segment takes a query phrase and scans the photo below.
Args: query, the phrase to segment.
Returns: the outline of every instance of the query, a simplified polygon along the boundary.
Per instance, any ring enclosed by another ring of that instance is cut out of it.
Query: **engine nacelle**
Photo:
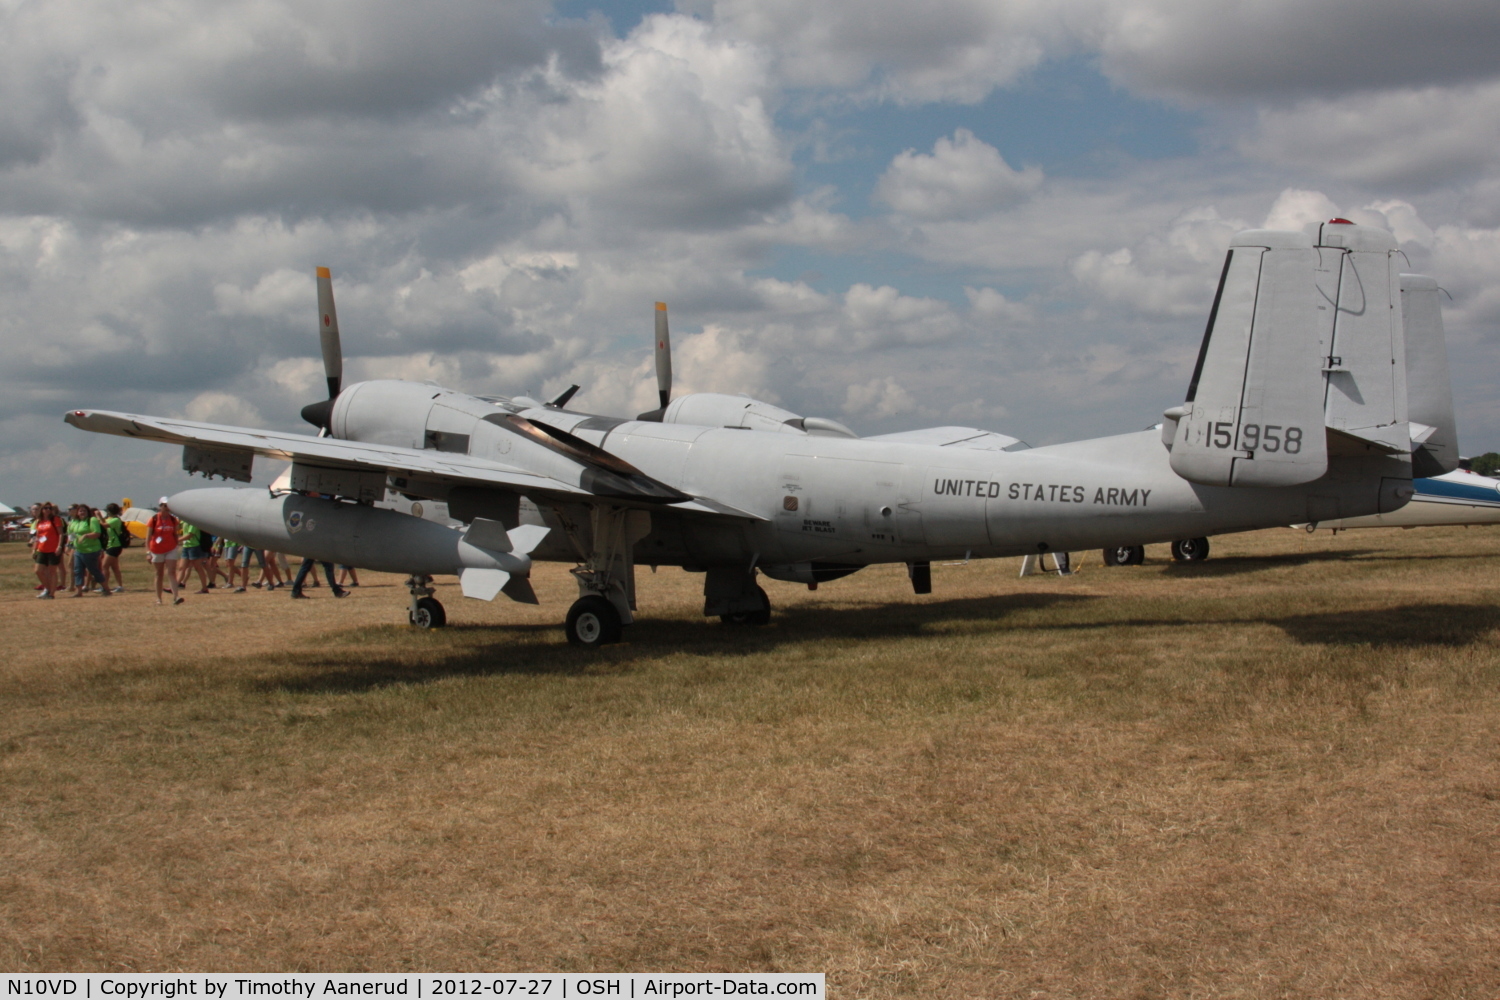
[[[333,435],[338,438],[419,449],[423,448],[433,398],[445,391],[427,384],[398,380],[377,380],[353,384],[342,390],[334,403],[330,424]]]

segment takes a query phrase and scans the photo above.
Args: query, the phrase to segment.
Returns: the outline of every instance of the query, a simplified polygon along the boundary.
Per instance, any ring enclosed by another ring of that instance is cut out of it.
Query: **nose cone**
[[[232,534],[240,504],[246,496],[261,491],[225,488],[207,488],[183,491],[169,498],[170,509],[178,516],[215,535]]]
[[[331,421],[335,398],[331,398],[302,407],[301,417],[307,422],[317,427],[331,431]]]

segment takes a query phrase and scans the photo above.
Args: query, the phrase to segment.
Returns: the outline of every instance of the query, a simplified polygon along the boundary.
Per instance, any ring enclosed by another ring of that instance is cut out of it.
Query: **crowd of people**
[[[195,594],[207,594],[216,589],[242,594],[253,588],[271,591],[287,586],[293,598],[306,599],[305,589],[319,586],[317,569],[319,565],[334,597],[348,596],[348,587],[359,587],[357,571],[351,566],[340,566],[336,576],[333,564],[305,559],[293,574],[286,555],[210,534],[172,513],[167,497],[162,497],[145,526],[144,556],[154,569],[156,603],[182,604],[191,581],[199,584]],[[120,505],[112,503],[101,509],[75,503],[64,517],[54,503],[40,503],[32,505],[29,541],[37,579],[37,599],[51,599],[65,592],[76,598],[95,592],[104,597],[125,592],[120,560],[138,541],[124,522]],[[252,562],[258,574],[252,583]]]

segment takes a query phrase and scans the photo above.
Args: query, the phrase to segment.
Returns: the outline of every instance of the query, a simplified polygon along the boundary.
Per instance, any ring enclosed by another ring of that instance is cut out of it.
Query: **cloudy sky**
[[[0,501],[137,498],[185,486],[178,450],[86,434],[62,424],[65,409],[91,407],[301,430],[298,408],[321,397],[313,267],[332,267],[350,379],[423,378],[475,393],[551,393],[580,382],[579,409],[631,414],[652,404],[651,303],[671,305],[680,390],[741,391],[872,433],[947,422],[991,428],[1040,444],[1144,428],[1182,398],[1229,235],[1245,226],[1297,227],[1336,215],[1391,228],[1413,265],[1443,284],[1463,451],[1500,450],[1500,10],[1492,0],[1262,0],[1234,5],[1168,0],[774,0],[411,2],[0,0]]]

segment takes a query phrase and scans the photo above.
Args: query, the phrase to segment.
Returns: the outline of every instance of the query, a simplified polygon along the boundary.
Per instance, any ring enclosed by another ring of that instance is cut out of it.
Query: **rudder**
[[[1449,368],[1439,300],[1439,287],[1435,280],[1424,275],[1400,274],[1400,286],[1405,344],[1407,400],[1414,477],[1429,478],[1453,471],[1458,464],[1457,438]]]

